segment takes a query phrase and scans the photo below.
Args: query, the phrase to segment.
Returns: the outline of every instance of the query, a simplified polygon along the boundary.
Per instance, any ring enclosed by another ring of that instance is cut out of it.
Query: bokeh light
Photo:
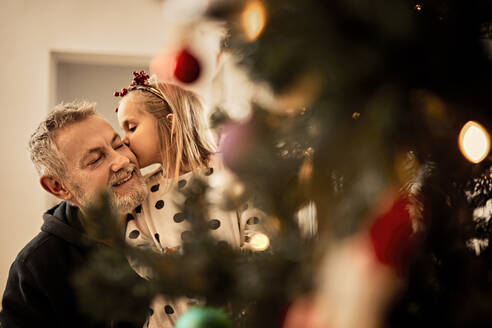
[[[262,233],[256,233],[256,234],[252,236],[250,242],[251,248],[255,251],[263,251],[267,249],[270,245],[270,240],[268,236]]]
[[[242,15],[242,24],[247,38],[251,41],[255,40],[261,33],[265,25],[265,11],[264,7],[260,2],[256,1],[251,1],[246,7]]]
[[[459,146],[462,153],[466,159],[473,163],[478,163],[482,161],[488,154],[490,150],[490,137],[487,131],[483,126],[478,123],[473,121],[468,121],[463,127],[459,135]]]

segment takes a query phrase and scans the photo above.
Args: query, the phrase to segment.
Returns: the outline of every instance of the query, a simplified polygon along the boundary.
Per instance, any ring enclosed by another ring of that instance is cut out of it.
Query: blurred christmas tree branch
[[[222,147],[225,164],[236,174],[269,217],[271,247],[265,252],[240,251],[218,243],[209,235],[205,222],[208,204],[205,199],[207,184],[197,179],[185,190],[186,208],[192,226],[193,242],[185,243],[180,253],[160,254],[126,245],[115,216],[104,197],[89,214],[90,232],[94,238],[112,246],[97,253],[90,264],[78,277],[85,305],[95,316],[118,315],[124,308],[128,314],[125,318],[142,315],[153,296],[161,293],[169,296],[196,295],[208,304],[226,309],[240,327],[275,327],[288,302],[306,291],[322,290],[315,274],[320,270],[321,260],[332,247],[362,231],[388,228],[389,259],[400,264],[402,285],[385,312],[385,326],[488,326],[492,321],[489,309],[492,305],[490,236],[491,157],[488,151],[480,161],[474,163],[468,156],[459,133],[469,121],[480,122],[474,127],[486,135],[491,130],[492,70],[490,55],[484,43],[489,37],[492,7],[489,1],[406,1],[317,1],[243,0],[217,2],[207,12],[208,17],[225,20],[230,28],[227,50],[237,54],[256,82],[268,82],[285,110],[274,109],[261,99],[255,99],[253,115],[247,121],[230,124],[225,107],[212,117],[217,126],[229,126]],[[307,240],[301,236],[297,220],[298,211],[310,201],[316,207],[319,235]],[[128,258],[136,258],[153,272],[151,281],[136,279],[124,265]],[[260,4],[262,24],[251,33],[241,19],[252,3]],[[393,223],[405,233],[412,232],[411,250],[403,255],[397,252],[407,241],[391,240]],[[394,196],[388,214],[375,215],[377,205],[386,193]],[[408,210],[413,230],[408,229],[402,210]],[[102,299],[105,306],[95,308],[91,305]],[[382,240],[373,240],[376,251]]]

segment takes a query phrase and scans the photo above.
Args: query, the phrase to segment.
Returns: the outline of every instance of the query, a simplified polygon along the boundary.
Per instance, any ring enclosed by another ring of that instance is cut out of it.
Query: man
[[[29,144],[31,158],[40,176],[41,187],[63,201],[43,215],[44,222],[39,233],[18,255],[11,267],[7,284],[3,297],[0,318],[0,327],[96,327],[115,326],[115,323],[95,323],[78,311],[76,297],[70,282],[71,274],[83,265],[93,246],[108,247],[91,240],[84,231],[83,212],[96,196],[101,188],[108,187],[115,206],[120,212],[129,212],[146,198],[147,190],[138,168],[136,158],[107,121],[97,115],[93,104],[83,103],[71,103],[57,106],[39,126],[31,137]]]

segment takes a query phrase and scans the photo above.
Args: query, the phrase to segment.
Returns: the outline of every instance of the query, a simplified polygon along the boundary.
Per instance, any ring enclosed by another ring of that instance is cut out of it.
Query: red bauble
[[[401,197],[395,200],[390,209],[376,218],[370,227],[369,233],[376,257],[379,262],[390,266],[395,270],[397,274],[402,275],[406,272],[406,268],[415,244],[415,237],[412,230],[411,221],[408,210],[408,201]]]
[[[199,61],[186,49],[182,49],[177,55],[176,60],[176,66],[174,72],[174,76],[180,81],[184,83],[193,83],[199,78],[201,69]]]

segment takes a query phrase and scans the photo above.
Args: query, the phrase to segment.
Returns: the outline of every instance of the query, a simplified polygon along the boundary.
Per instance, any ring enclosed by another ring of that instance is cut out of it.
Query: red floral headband
[[[151,77],[142,70],[139,72],[133,71],[133,79],[131,83],[128,88],[122,88],[121,91],[115,91],[114,94],[115,97],[123,97],[127,95],[129,91],[137,90],[141,90],[153,93],[155,95],[161,99],[166,103],[168,103],[160,91],[151,85],[148,80]],[[114,112],[118,112],[118,107],[116,107]]]

